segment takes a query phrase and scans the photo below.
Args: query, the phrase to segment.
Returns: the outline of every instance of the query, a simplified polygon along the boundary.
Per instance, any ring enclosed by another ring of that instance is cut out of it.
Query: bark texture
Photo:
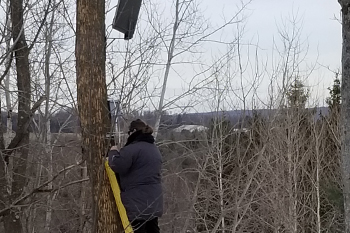
[[[14,166],[13,175],[12,190],[7,199],[7,203],[11,203],[23,194],[24,188],[27,182],[26,175],[26,166],[29,150],[29,133],[27,125],[30,119],[31,113],[30,105],[31,101],[31,94],[29,62],[29,51],[24,32],[23,7],[23,0],[11,0],[10,2],[12,26],[12,38],[16,43],[14,46],[17,76],[18,102],[18,120],[17,125],[18,129],[16,133],[17,142],[15,146],[13,142],[11,142],[10,146],[18,152],[14,158]],[[9,233],[18,233],[22,232],[21,215],[21,207],[16,208],[11,208],[4,217],[4,223],[5,231]],[[6,156],[11,156],[8,152]],[[5,157],[5,161],[9,160]]]
[[[93,213],[94,227],[93,232],[110,233],[121,232],[123,231],[112,192],[104,167],[105,156],[108,150],[105,138],[110,124],[108,115],[107,100],[107,93],[105,72],[105,2],[97,0],[77,0],[76,59],[78,104],[83,143],[83,155],[87,162],[89,176],[92,184],[93,202]]]
[[[342,10],[342,35],[343,39],[342,56],[342,76],[341,95],[342,99],[341,108],[341,145],[342,167],[343,190],[344,200],[344,208],[345,214],[344,218],[346,231],[344,232],[350,233],[350,0],[339,0]]]

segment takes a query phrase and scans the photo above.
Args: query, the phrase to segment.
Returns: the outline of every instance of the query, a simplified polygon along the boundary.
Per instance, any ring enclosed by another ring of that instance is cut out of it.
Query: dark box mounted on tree
[[[136,26],[140,8],[142,0],[119,0],[119,1],[113,21],[112,27],[117,30],[123,33],[124,33],[124,40],[128,40],[132,38],[135,31]]]
[[[118,118],[122,114],[121,109],[120,101],[116,100],[107,100],[107,104],[109,115],[110,122],[111,124],[110,132],[107,133],[106,138],[107,141],[110,146],[116,145],[115,137],[114,133],[115,135],[116,126]]]

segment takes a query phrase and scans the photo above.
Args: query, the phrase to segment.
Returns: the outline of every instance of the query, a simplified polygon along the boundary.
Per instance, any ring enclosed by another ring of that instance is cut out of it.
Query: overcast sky
[[[340,19],[340,7],[337,0],[253,0],[248,6],[249,11],[245,14],[248,14],[246,30],[250,35],[259,35],[259,44],[267,49],[271,44],[271,39],[278,34],[277,27],[281,25],[281,20],[297,15],[301,22],[303,37],[308,39],[311,49],[318,47],[320,55],[320,62],[324,62],[332,66],[338,67],[340,64],[341,42],[341,25],[335,18]],[[239,1],[235,0],[203,0],[202,5],[208,5],[207,15],[209,13],[214,21],[216,17],[221,17],[223,11],[226,16],[235,11],[235,7]]]
[[[334,74],[327,69],[337,71],[341,66],[341,26],[338,20],[340,17],[340,6],[337,0],[253,0],[248,7],[249,11],[246,14],[248,15],[247,22],[245,29],[246,34],[245,38],[254,38],[259,41],[259,46],[264,50],[269,51],[272,47],[272,39],[278,37],[278,27],[283,27],[283,20],[296,16],[300,21],[300,25],[302,29],[301,39],[308,44],[308,50],[306,59],[309,63],[318,62],[315,70],[306,81],[312,90],[313,98],[320,98],[320,105],[324,96],[328,94],[327,87],[333,84]],[[228,15],[239,1],[233,0],[203,0],[203,5],[207,4],[213,20],[223,12]],[[322,68],[323,65],[327,68]]]
[[[341,67],[341,25],[338,20],[340,17],[340,7],[337,0],[253,0],[244,12],[246,18],[243,39],[247,42],[258,43],[262,60],[271,60],[273,44],[273,40],[279,37],[278,29],[285,29],[283,21],[296,17],[298,21],[297,27],[301,27],[301,32],[300,39],[306,49],[305,66],[313,66],[314,70],[310,76],[305,77],[305,82],[310,88],[312,92],[312,98],[316,99],[318,105],[324,105],[324,101],[328,94],[327,87],[332,85],[334,77],[334,71],[338,71]],[[200,7],[206,18],[210,19],[211,26],[220,25],[223,21],[223,17],[228,18],[237,12],[237,6],[241,5],[241,0],[200,0]],[[179,81],[179,77],[189,75],[193,70],[182,67],[170,75],[167,93],[168,98],[179,89],[182,85]],[[205,54],[202,56],[212,56],[215,51],[215,48],[205,48]],[[266,94],[267,81],[262,86],[261,92]],[[173,1],[167,0],[160,0],[161,4],[169,4]],[[232,36],[232,31],[220,36]],[[249,0],[243,0],[245,3]]]
[[[316,57],[317,48],[319,55],[319,62],[325,65],[329,65],[333,68],[337,68],[340,66],[341,50],[341,25],[335,18],[339,19],[340,15],[340,7],[337,0],[254,0],[250,6],[252,13],[248,21],[248,25],[247,29],[254,33],[254,30],[259,36],[262,44],[270,40],[272,36],[277,34],[275,25],[281,23],[281,18],[297,14],[302,18],[303,37],[308,39],[310,47],[310,55]],[[270,45],[267,42],[266,46]]]

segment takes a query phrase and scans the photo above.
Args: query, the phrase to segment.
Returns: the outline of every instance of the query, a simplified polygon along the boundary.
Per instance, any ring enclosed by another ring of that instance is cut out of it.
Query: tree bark
[[[8,199],[7,184],[6,173],[7,165],[4,154],[2,153],[0,153],[0,208],[1,210],[5,208],[8,203],[5,201]],[[4,137],[4,128],[1,120],[0,122],[0,149],[2,152],[5,148]],[[0,119],[2,119],[2,112],[0,111]],[[0,102],[0,108],[1,110],[1,100]]]
[[[342,56],[342,72],[341,95],[342,100],[341,105],[341,146],[342,168],[343,189],[344,201],[344,212],[345,232],[350,233],[350,10],[350,0],[339,0],[342,10],[342,35],[343,39]]]
[[[82,147],[84,159],[87,161],[88,171],[92,185],[93,203],[93,217],[94,223],[93,232],[110,233],[121,232],[123,231],[112,192],[104,167],[105,155],[109,149],[105,139],[110,124],[108,115],[107,100],[107,93],[105,73],[105,2],[97,0],[77,0],[77,6],[76,55],[77,85],[77,93],[78,106],[82,135]]]
[[[52,48],[53,44],[53,36],[54,32],[53,31],[55,16],[55,8],[51,15],[50,25],[46,29],[46,40],[45,49],[46,53],[45,58],[45,93],[46,97],[45,104],[45,108],[44,121],[42,126],[44,130],[42,133],[43,139],[43,144],[45,147],[45,154],[48,158],[47,173],[48,171],[48,181],[52,180],[53,176],[53,155],[51,147],[51,136],[50,121],[51,123],[50,116],[50,108],[51,80],[50,65]],[[52,211],[52,207],[54,194],[50,193],[47,197],[47,202],[46,219],[45,228],[46,232],[51,232]],[[47,187],[49,190],[53,190],[53,182],[50,182]],[[53,0],[51,5],[56,6],[55,0]]]
[[[5,77],[4,82],[5,90],[5,94],[7,114],[7,122],[6,127],[7,129],[5,134],[4,143],[6,149],[13,138],[14,137],[12,124],[13,122],[12,115],[12,111],[10,91],[10,70],[7,71],[9,72],[5,73],[4,72]],[[6,67],[10,67],[12,62],[12,58],[11,45],[11,32],[12,34],[11,25],[11,21],[9,16],[6,23],[5,35],[6,45],[6,53],[8,57],[7,56],[6,63]],[[5,174],[7,181],[7,195],[10,195],[12,192],[12,179],[13,161],[12,157],[9,157],[6,167]],[[10,15],[11,10],[10,9],[10,1],[7,1],[6,6],[6,15]]]
[[[18,121],[17,123],[18,131],[21,135],[15,135],[22,140],[20,140],[18,146],[21,146],[16,150],[20,153],[14,159],[13,181],[12,186],[12,192],[8,199],[10,203],[22,194],[27,181],[26,176],[26,164],[29,151],[28,145],[29,143],[29,132],[27,126],[27,122],[29,122],[30,115],[30,102],[31,92],[30,81],[29,58],[28,60],[29,51],[24,32],[23,7],[23,0],[11,0],[10,2],[12,26],[12,35],[13,41],[17,41],[14,46],[16,64],[17,76],[18,102]],[[4,223],[5,231],[9,233],[18,233],[22,232],[21,215],[21,210],[19,206],[17,209],[11,209],[4,217]]]

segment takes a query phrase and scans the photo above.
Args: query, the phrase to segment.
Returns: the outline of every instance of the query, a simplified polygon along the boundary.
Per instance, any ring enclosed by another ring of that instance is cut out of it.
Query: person
[[[118,151],[116,146],[112,146],[108,154],[108,164],[118,177],[121,193],[121,198],[126,210],[127,215],[135,233],[159,233],[158,218],[162,216],[163,210],[163,199],[161,179],[161,170],[162,160],[160,151],[155,144],[155,140],[152,135],[153,129],[142,120],[138,119],[131,122],[128,131],[129,136],[124,147]]]

